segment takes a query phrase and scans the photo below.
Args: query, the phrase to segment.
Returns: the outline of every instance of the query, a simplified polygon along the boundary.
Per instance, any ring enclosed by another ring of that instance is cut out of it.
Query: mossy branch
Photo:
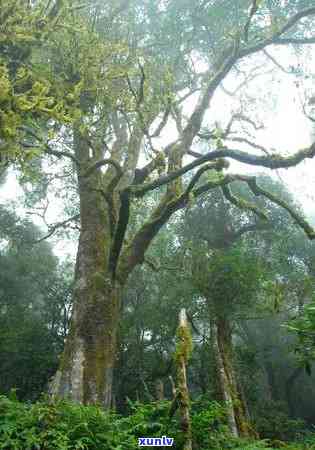
[[[228,174],[219,180],[215,180],[204,184],[193,190],[194,197],[201,195],[214,188],[219,186],[222,190],[229,184],[235,181],[241,181],[246,183],[255,196],[263,196],[267,198],[272,202],[280,206],[287,211],[294,220],[305,232],[309,239],[315,239],[315,231],[312,226],[308,223],[306,219],[302,216],[283,200],[278,198],[277,196],[257,185],[256,177],[236,174]],[[243,207],[243,201],[238,205],[237,204],[240,200],[234,196],[229,198],[230,201],[239,207]],[[255,213],[259,214],[258,207]]]
[[[221,187],[224,196],[229,202],[233,204],[240,209],[252,211],[255,214],[260,218],[267,222],[268,218],[268,217],[264,211],[263,211],[254,204],[251,203],[245,200],[234,195],[230,189],[231,188],[227,185]]]
[[[295,166],[305,159],[315,157],[315,141],[310,147],[304,148],[287,157],[282,156],[278,154],[268,155],[255,155],[242,151],[234,149],[229,149],[225,147],[210,152],[196,159],[183,167],[168,174],[162,176],[150,183],[145,183],[140,186],[131,185],[130,188],[136,197],[141,197],[149,191],[156,189],[173,181],[180,177],[186,173],[203,164],[212,161],[223,158],[230,158],[236,160],[245,164],[264,167],[271,169],[287,168]]]
[[[309,239],[315,239],[315,231],[312,226],[308,223],[304,217],[302,216],[283,200],[279,198],[273,194],[257,185],[256,177],[250,177],[247,182],[249,187],[254,194],[254,195],[258,196],[262,195],[267,198],[272,202],[278,205],[287,211],[294,220],[305,232]]]

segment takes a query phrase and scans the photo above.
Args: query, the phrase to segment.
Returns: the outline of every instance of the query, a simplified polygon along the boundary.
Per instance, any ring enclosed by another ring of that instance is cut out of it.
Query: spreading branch
[[[239,59],[257,52],[272,44],[307,44],[314,43],[315,37],[302,39],[294,38],[282,38],[282,35],[291,29],[302,19],[310,16],[315,15],[315,7],[311,7],[302,10],[295,14],[278,30],[269,37],[255,44],[244,49],[239,52]]]
[[[154,132],[150,134],[150,138],[157,137],[159,136],[166,124],[168,120],[170,112],[171,112],[172,105],[170,100],[168,100],[168,102],[162,118],[160,122]]]
[[[236,206],[252,210],[258,216],[266,220],[265,214],[257,208],[246,202],[246,204],[232,194],[230,190],[224,188],[232,182],[239,181],[246,183],[255,196],[263,196],[267,198],[272,202],[280,206],[286,210],[294,220],[305,232],[310,239],[315,239],[315,232],[308,222],[289,205],[284,200],[280,199],[273,194],[265,190],[257,185],[256,178],[244,175],[234,174],[226,174],[209,181],[200,186],[194,187],[199,179],[203,168],[194,176],[194,182],[191,182],[183,193],[177,197],[170,198],[166,195],[152,214],[149,220],[143,224],[123,253],[123,257],[119,265],[119,276],[123,279],[129,271],[137,265],[143,263],[144,259],[144,255],[152,240],[157,234],[161,228],[175,212],[187,206],[191,193],[195,198],[211,190],[220,187],[221,187],[227,199]]]
[[[251,211],[255,214],[261,219],[267,221],[268,217],[264,211],[263,211],[254,204],[249,202],[234,195],[230,189],[231,188],[227,185],[221,187],[222,192],[225,198],[231,203],[235,206],[239,208],[239,209]]]
[[[311,225],[287,203],[273,194],[269,192],[258,186],[255,177],[248,177],[246,181],[249,187],[253,193],[257,196],[263,196],[267,198],[272,202],[276,204],[286,210],[297,224],[300,228],[301,227],[304,231],[310,240],[315,239],[315,231]]]
[[[290,44],[295,45],[308,45],[315,44],[315,35],[314,37],[306,38],[287,38],[277,39],[275,42],[275,44],[280,45],[286,45]]]
[[[20,128],[21,130],[41,144],[45,153],[50,155],[55,156],[58,158],[66,157],[71,159],[77,166],[79,166],[79,162],[73,154],[69,152],[57,150],[52,149],[47,142],[46,142],[39,136],[30,128],[26,126],[21,126]],[[21,145],[28,148],[33,147],[34,149],[34,145],[30,143],[21,142]]]
[[[217,88],[236,62],[238,58],[239,46],[239,42],[235,42],[233,47],[230,49],[229,54],[224,60],[216,73],[206,85],[205,91],[203,91],[195,108],[189,119],[187,124],[182,133],[181,139],[182,143],[182,152],[183,154],[189,150],[194,138],[200,130],[204,116],[213,95]],[[210,76],[207,72],[206,77]]]
[[[230,137],[229,140],[235,142],[244,143],[254,148],[263,152],[267,155],[269,155],[269,151],[263,146],[259,144],[253,142],[245,138],[241,137]]]
[[[70,222],[76,221],[80,218],[80,214],[77,214],[63,221],[55,223],[55,224],[49,226],[49,230],[47,234],[46,234],[38,240],[32,241],[32,244],[36,244],[41,242],[51,237],[58,229],[63,228],[67,228]]]
[[[165,166],[164,155],[159,152],[158,152],[155,158],[150,161],[147,165],[140,169],[136,169],[135,172],[135,176],[133,182],[134,185],[142,184],[149,175],[153,172],[158,169],[164,169]]]
[[[313,158],[315,155],[315,141],[310,147],[302,149],[292,155],[285,157],[278,154],[268,155],[255,155],[242,151],[234,149],[230,149],[223,147],[208,153],[196,159],[192,162],[173,172],[162,176],[150,183],[146,183],[141,186],[131,186],[129,187],[136,197],[141,197],[146,193],[170,182],[199,166],[207,162],[220,158],[230,158],[246,164],[265,167],[271,169],[287,168],[295,166],[305,159],[308,158]]]

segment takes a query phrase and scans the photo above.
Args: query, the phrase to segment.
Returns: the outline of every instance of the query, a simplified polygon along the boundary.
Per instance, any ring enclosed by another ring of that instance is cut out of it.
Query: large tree
[[[229,186],[236,180],[247,184],[255,195],[263,195],[286,209],[312,239],[315,235],[311,226],[281,199],[259,187],[254,177],[226,172],[229,158],[248,165],[273,169],[291,167],[315,155],[315,143],[288,156],[267,150],[251,141],[253,152],[229,147],[232,142],[248,140],[236,132],[240,126],[258,127],[255,114],[250,113],[251,107],[230,116],[223,130],[215,124],[216,111],[210,107],[214,95],[227,77],[240,81],[245,72],[246,81],[242,80],[242,87],[255,75],[257,57],[274,64],[265,48],[273,46],[312,44],[315,40],[309,31],[315,15],[315,7],[308,1],[264,2],[253,1],[189,2],[152,0],[147,2],[134,0],[109,2],[88,1],[83,5],[74,1],[55,2],[66,11],[71,10],[72,22],[50,32],[55,44],[45,56],[52,73],[65,81],[74,92],[72,99],[76,113],[72,126],[63,126],[56,116],[53,123],[53,135],[27,127],[28,136],[21,143],[25,151],[36,143],[43,156],[63,159],[62,171],[67,164],[74,175],[75,185],[71,187],[79,202],[80,233],[75,273],[74,306],[71,325],[60,366],[53,383],[52,390],[60,396],[69,396],[75,401],[87,403],[99,402],[106,407],[110,407],[122,289],[135,267],[143,262],[145,253],[157,233],[176,211],[186,207],[191,199],[219,186],[225,186],[225,194],[232,203],[250,208],[231,193]],[[156,189],[161,193],[158,206],[149,211],[137,228],[128,226],[131,211],[145,194]],[[202,153],[195,149],[198,140],[204,140],[206,150]],[[207,172],[213,173],[208,181],[201,182],[201,175]],[[164,145],[169,129],[175,138]]]

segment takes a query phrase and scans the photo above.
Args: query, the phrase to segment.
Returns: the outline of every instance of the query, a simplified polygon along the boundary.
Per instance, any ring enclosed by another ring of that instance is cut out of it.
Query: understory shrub
[[[291,419],[286,412],[285,407],[281,402],[272,402],[270,401],[260,406],[259,416],[255,422],[255,428],[261,437],[272,440],[279,440],[288,442],[299,439],[300,437],[304,435],[306,428],[305,422],[301,419]]]
[[[130,413],[126,418],[113,413],[105,412],[97,406],[82,406],[63,400],[59,400],[52,403],[45,399],[32,404],[19,402],[13,394],[9,397],[0,396],[0,450],[138,450],[138,437],[161,437],[165,435],[174,439],[173,450],[181,450],[183,445],[177,414],[169,418],[170,402],[166,401],[146,404],[129,403]],[[232,438],[228,431],[225,421],[225,410],[219,403],[200,399],[192,403],[192,426],[194,450],[222,450],[226,449],[243,450],[260,450],[273,448],[268,440],[256,442]],[[315,450],[315,437],[310,434],[304,441],[298,444],[287,445],[282,443],[287,450]]]
[[[24,404],[12,399],[0,396],[0,450],[108,450],[133,450],[138,446],[135,437],[122,427],[118,416],[104,412],[100,408],[93,406],[83,406],[64,401],[58,401],[52,404],[46,401],[40,401],[30,405]]]

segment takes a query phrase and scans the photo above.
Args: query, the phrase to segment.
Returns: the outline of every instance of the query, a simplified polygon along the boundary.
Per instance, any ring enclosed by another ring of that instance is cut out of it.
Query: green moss
[[[92,277],[92,285],[95,290],[98,291],[104,288],[106,281],[106,280],[102,273],[98,272],[95,272]]]
[[[190,359],[192,352],[193,345],[192,344],[192,339],[190,330],[188,326],[187,327],[179,326],[177,330],[176,339],[177,339],[177,343],[174,357],[177,362],[182,358],[183,358],[186,364],[189,359]]]

